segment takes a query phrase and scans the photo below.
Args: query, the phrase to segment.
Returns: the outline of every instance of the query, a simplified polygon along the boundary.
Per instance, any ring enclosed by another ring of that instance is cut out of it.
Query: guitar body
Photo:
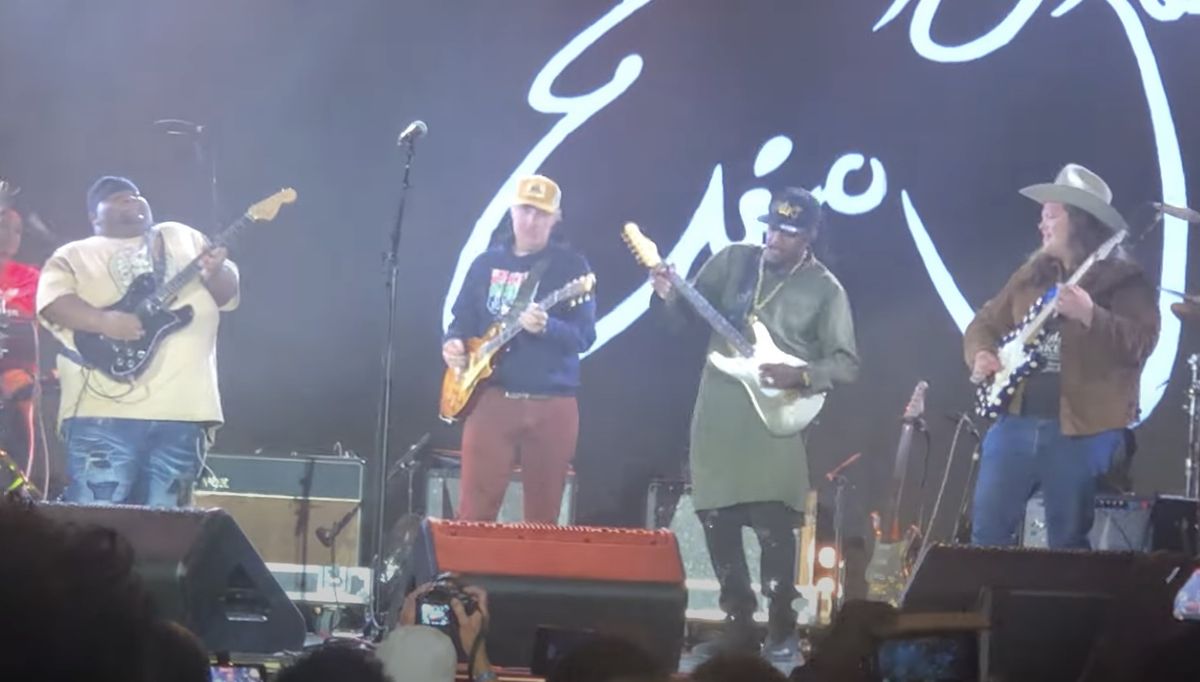
[[[786,390],[762,386],[759,367],[764,364],[783,364],[795,367],[807,366],[806,362],[781,350],[761,321],[756,321],[752,325],[750,340],[754,347],[754,353],[751,357],[729,356],[714,352],[709,354],[708,361],[717,370],[739,381],[746,390],[756,411],[771,434],[782,437],[794,435],[806,428],[822,409],[825,399],[824,394],[802,395],[796,390]]]
[[[135,314],[140,319],[144,332],[143,338],[133,341],[118,341],[97,333],[76,332],[74,338],[80,356],[90,365],[99,369],[112,378],[119,381],[131,381],[141,375],[148,367],[162,341],[168,336],[189,324],[194,316],[191,306],[183,306],[174,310],[158,308],[146,304],[156,287],[153,275],[146,273],[134,278],[122,299],[105,309]]]
[[[1020,326],[1003,337],[997,355],[1002,368],[977,386],[975,407],[977,415],[994,419],[1006,412],[1020,384],[1040,367],[1043,358],[1035,351],[1044,334],[1044,329],[1039,329],[1028,343],[1022,341],[1027,328],[1041,314],[1049,295],[1039,298],[1030,309]]]
[[[477,388],[493,374],[495,360],[498,350],[480,355],[480,349],[488,340],[499,334],[499,325],[493,325],[483,336],[466,340],[465,344],[468,360],[468,366],[461,371],[448,367],[444,373],[439,406],[439,416],[443,421],[452,422],[465,417],[472,403]]]
[[[898,605],[920,552],[922,541],[921,532],[915,527],[910,527],[901,539],[895,542],[889,542],[878,538],[865,574],[868,585],[868,599]]]
[[[445,370],[439,404],[439,417],[444,421],[451,423],[463,417],[470,408],[473,396],[480,385],[493,374],[496,359],[512,339],[523,329],[514,319],[499,320],[490,325],[482,336],[466,340],[464,344],[467,357],[467,367],[460,371],[450,368]],[[569,282],[538,302],[541,308],[548,311],[560,304],[568,303],[573,307],[589,297],[595,285],[595,274],[588,273]]]

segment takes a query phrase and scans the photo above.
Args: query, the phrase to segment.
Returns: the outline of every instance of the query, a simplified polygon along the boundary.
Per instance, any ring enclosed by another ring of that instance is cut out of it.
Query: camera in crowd
[[[440,629],[448,635],[458,644],[458,622],[451,604],[454,599],[459,600],[466,614],[471,616],[478,607],[474,597],[463,590],[463,586],[452,574],[441,574],[434,581],[430,589],[416,599],[417,610],[416,619],[418,624],[425,625]]]

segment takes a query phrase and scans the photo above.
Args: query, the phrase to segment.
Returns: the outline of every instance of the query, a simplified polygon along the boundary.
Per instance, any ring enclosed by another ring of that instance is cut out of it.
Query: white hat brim
[[[1113,231],[1129,230],[1129,225],[1117,210],[1091,193],[1075,187],[1051,183],[1043,183],[1029,186],[1019,190],[1021,194],[1041,204],[1052,202],[1067,204],[1085,211],[1094,216]]]

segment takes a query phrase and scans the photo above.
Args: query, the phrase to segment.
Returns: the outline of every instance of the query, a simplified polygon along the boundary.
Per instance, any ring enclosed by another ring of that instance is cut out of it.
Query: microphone
[[[320,543],[327,548],[332,547],[336,535],[340,534],[358,512],[362,504],[359,504],[354,507],[341,518],[332,528],[318,527],[315,531],[315,536]]]
[[[1189,223],[1200,223],[1200,212],[1187,207],[1175,206],[1159,202],[1152,202],[1151,205],[1158,211],[1163,214],[1183,220]]]
[[[161,119],[153,122],[153,126],[163,129],[167,135],[199,135],[204,132],[205,126],[190,121],[179,119]]]
[[[417,139],[427,134],[428,128],[424,121],[419,120],[415,120],[407,126],[397,139],[397,146],[401,146],[405,144],[411,144]]]

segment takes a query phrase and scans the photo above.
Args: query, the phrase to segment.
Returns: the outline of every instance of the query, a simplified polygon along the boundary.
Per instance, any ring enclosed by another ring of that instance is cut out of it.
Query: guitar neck
[[[159,286],[153,294],[153,299],[162,304],[166,304],[175,298],[181,290],[202,272],[202,258],[213,250],[231,245],[244,229],[252,221],[244,215],[212,239],[211,246],[191,261],[174,276]]]
[[[895,458],[895,464],[888,501],[884,511],[881,527],[881,540],[888,543],[900,541],[902,535],[900,531],[899,520],[900,507],[903,489],[905,485],[908,466],[908,459],[915,426],[914,421],[905,421],[902,428]]]
[[[518,324],[502,324],[500,332],[486,342],[480,349],[481,354],[489,354],[499,349],[516,337],[524,329]],[[565,289],[559,289],[537,302],[538,306],[547,312],[568,298]]]
[[[1077,268],[1070,278],[1056,289],[1054,296],[1047,300],[1037,315],[1020,333],[1020,340],[1022,344],[1028,344],[1034,339],[1046,323],[1057,314],[1054,305],[1058,297],[1058,291],[1063,286],[1076,285],[1100,259],[1093,253]]]
[[[741,355],[745,357],[751,357],[754,353],[753,345],[722,315],[715,309],[696,288],[673,270],[667,270],[669,278],[674,287],[690,304],[697,313],[723,338]]]

